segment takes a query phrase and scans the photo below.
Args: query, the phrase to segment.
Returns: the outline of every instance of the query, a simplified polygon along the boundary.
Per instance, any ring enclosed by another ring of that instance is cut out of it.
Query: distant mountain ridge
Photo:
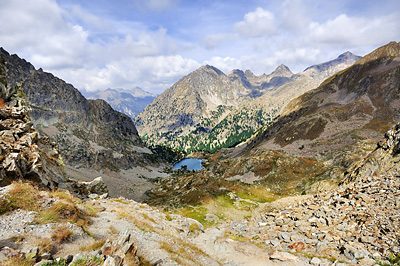
[[[400,121],[400,115],[398,111],[400,107],[400,43],[392,42],[359,59],[355,64],[337,73],[323,82],[319,87],[304,94],[289,103],[281,116],[264,131],[249,143],[231,154],[233,161],[239,161],[243,163],[250,161],[266,151],[278,150],[284,153],[286,157],[297,158],[305,157],[316,161],[324,163],[324,167],[328,167],[325,173],[320,172],[316,175],[311,173],[310,177],[319,179],[340,177],[343,173],[353,162],[363,158],[376,147],[376,143],[387,130]]]
[[[283,65],[278,66],[271,74],[255,75],[249,70],[244,71],[236,69],[227,74],[211,66],[203,66],[184,77],[155,99],[153,103],[148,105],[135,119],[135,123],[143,139],[150,144],[160,144],[189,152],[198,150],[215,151],[221,148],[233,146],[248,138],[258,130],[265,126],[280,114],[289,101],[307,91],[317,87],[324,79],[356,62],[360,57],[347,52],[336,59],[322,64],[313,66],[298,74],[293,74],[287,66]]]
[[[100,99],[104,100],[111,105],[114,109],[118,111],[126,114],[133,119],[137,114],[144,110],[145,107],[152,102],[153,102],[157,95],[147,92],[142,89],[138,87],[131,89],[113,89],[109,88],[103,91],[88,92],[84,92],[84,95],[89,99]]]

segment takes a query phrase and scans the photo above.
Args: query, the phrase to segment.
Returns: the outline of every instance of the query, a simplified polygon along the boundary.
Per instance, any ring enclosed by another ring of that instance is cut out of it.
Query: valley
[[[127,115],[115,110],[104,100],[87,99],[73,86],[0,48],[0,150],[0,265],[238,265],[398,265],[400,260],[400,181],[399,176],[400,114],[400,43],[392,42],[361,58],[348,52],[331,61],[306,68],[303,72],[293,74],[286,65],[279,65],[273,73],[256,76],[249,70],[234,70],[227,74],[212,66],[206,65],[183,77],[138,113]],[[173,165],[184,158],[201,159],[201,170],[173,169]]]

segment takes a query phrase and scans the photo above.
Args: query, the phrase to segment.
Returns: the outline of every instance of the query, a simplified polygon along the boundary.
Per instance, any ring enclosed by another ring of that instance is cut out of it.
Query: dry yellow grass
[[[62,243],[71,239],[73,235],[73,232],[65,226],[64,225],[55,228],[51,236],[52,240],[56,241],[58,243]]]

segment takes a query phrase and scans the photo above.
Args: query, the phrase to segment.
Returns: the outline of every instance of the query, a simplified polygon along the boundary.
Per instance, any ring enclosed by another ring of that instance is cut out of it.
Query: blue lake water
[[[174,165],[174,169],[180,169],[181,167],[181,166],[185,165],[187,166],[187,170],[200,170],[203,168],[201,164],[202,160],[203,159],[188,158],[181,161]]]

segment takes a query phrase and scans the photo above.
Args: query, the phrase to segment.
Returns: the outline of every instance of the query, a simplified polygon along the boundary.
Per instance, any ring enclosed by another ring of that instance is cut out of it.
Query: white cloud
[[[61,67],[70,67],[75,66],[81,63],[79,59],[84,54],[87,43],[88,34],[83,28],[78,25],[72,25],[63,21],[63,10],[59,8],[55,2],[46,0],[30,1],[6,0],[2,5],[0,12],[0,23],[2,26],[0,29],[0,39],[4,47],[13,51],[19,51],[20,55],[28,58],[41,67],[51,69],[55,69]]]
[[[231,40],[235,39],[235,36],[232,34],[210,34],[212,35],[208,35],[203,38],[203,42],[207,50],[208,49],[213,49],[220,45],[222,42]]]
[[[383,42],[389,42],[393,36],[400,36],[400,30],[398,26],[400,22],[400,12],[399,12],[388,15],[374,18],[352,17],[345,14],[341,14],[333,19],[329,20],[324,23],[320,23],[314,22],[309,25],[309,37],[311,41],[332,45],[337,45],[337,44],[355,47],[356,46],[375,45],[379,45]]]
[[[89,91],[120,87],[127,88],[138,86],[151,90],[164,90],[179,78],[200,66],[195,60],[173,54],[180,44],[169,36],[166,29],[161,27],[155,30],[149,30],[141,23],[121,21],[122,22],[107,21],[85,11],[78,7],[73,5],[71,14],[60,8],[54,0],[38,0],[33,3],[20,0],[6,0],[0,11],[0,24],[5,26],[0,28],[0,34],[1,46],[12,53],[18,51],[18,55],[33,63],[38,68],[51,72],[70,83],[79,89],[84,89]],[[173,3],[171,1],[153,1],[149,4],[154,8]],[[77,23],[82,20],[85,26],[95,30],[90,31]],[[108,34],[107,38],[101,38],[103,32]]]
[[[0,45],[11,53],[15,53],[31,62],[37,67],[53,73],[80,89],[93,90],[112,88],[128,88],[140,86],[147,90],[159,93],[170,86],[180,78],[200,66],[199,62],[212,65],[227,73],[236,68],[252,70],[256,74],[269,73],[282,63],[288,65],[293,72],[301,71],[310,65],[329,60],[348,50],[362,55],[392,40],[400,40],[400,12],[388,13],[377,13],[373,16],[348,14],[345,9],[335,15],[329,10],[324,10],[322,5],[310,5],[317,0],[287,0],[280,6],[253,7],[252,12],[245,13],[237,7],[229,8],[225,2],[218,2],[212,5],[206,1],[203,5],[198,5],[196,10],[186,2],[178,0],[152,0],[146,1],[132,0],[125,6],[133,10],[111,10],[99,3],[99,13],[94,13],[98,8],[88,9],[78,5],[72,5],[66,0],[56,0],[65,3],[62,8],[53,0],[0,0]],[[154,12],[165,12],[155,19],[157,23],[149,22],[148,15]],[[184,24],[178,14],[188,16]],[[242,21],[237,22],[238,17],[243,17]],[[112,4],[119,5],[121,0]],[[176,20],[171,21],[171,14]]]
[[[275,17],[273,13],[260,7],[258,7],[254,12],[250,12],[244,15],[244,20],[235,24],[235,30],[240,34],[247,37],[259,37],[263,36],[270,35],[275,32]]]
[[[130,57],[110,62],[102,68],[97,67],[73,69],[68,69],[56,71],[57,75],[65,77],[70,80],[75,80],[74,86],[88,91],[103,90],[109,88],[130,88],[137,86],[156,93],[160,93],[183,76],[201,66],[194,60],[177,55],[170,56],[158,56],[134,58]]]
[[[283,4],[282,5],[282,26],[286,29],[301,32],[304,28],[305,30],[311,21],[310,18],[307,14],[307,9],[305,5],[303,4],[301,0],[285,0]]]
[[[243,65],[242,64],[242,60],[230,57],[224,57],[214,56],[216,57],[212,57],[211,59],[204,62],[203,65],[207,65],[206,64],[214,66],[219,69],[226,74],[234,69],[242,69]]]

